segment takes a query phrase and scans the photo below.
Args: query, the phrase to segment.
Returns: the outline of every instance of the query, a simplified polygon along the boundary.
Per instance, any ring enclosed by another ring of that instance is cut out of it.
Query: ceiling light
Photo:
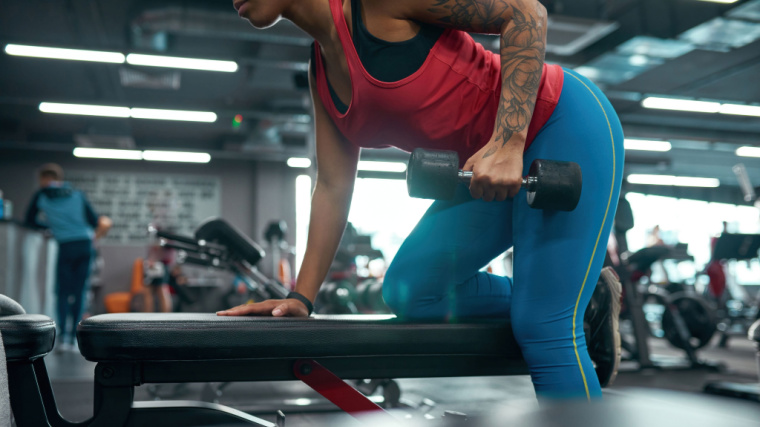
[[[211,71],[228,72],[234,72],[238,70],[237,62],[231,61],[214,60],[190,58],[151,55],[137,54],[129,54],[126,58],[127,63],[134,65],[158,67],[176,68]]]
[[[725,4],[729,4],[737,2],[739,0],[699,0],[697,1],[707,2],[720,3]]]
[[[117,52],[111,52],[71,49],[34,46],[12,44],[7,44],[4,51],[9,55],[42,58],[83,61],[113,63],[119,64],[125,62],[125,56]]]
[[[686,177],[667,175],[658,175],[632,174],[625,179],[632,184],[654,185],[671,186],[696,187],[716,188],[720,186],[720,180],[713,178],[691,177]]]
[[[652,97],[647,97],[642,102],[642,107],[653,109],[659,109],[694,112],[712,113],[716,113],[720,110],[721,104],[717,102],[698,101],[694,100],[672,98]]]
[[[149,161],[181,162],[194,163],[207,163],[211,160],[211,156],[207,153],[174,151],[167,151],[145,150],[142,154],[143,159]]]
[[[739,19],[727,19],[720,17],[716,17],[684,32],[679,37],[679,39],[689,42],[703,49],[725,52],[751,44],[760,38],[760,24]]]
[[[296,168],[309,168],[311,165],[311,160],[308,158],[302,158],[292,157],[287,160],[287,164],[289,167]]]
[[[645,36],[636,36],[619,46],[616,50],[619,54],[632,56],[635,55],[643,55],[649,58],[653,57],[670,59],[678,57],[694,50],[694,46],[691,43],[680,40],[667,39]]]
[[[114,106],[106,106],[56,103],[42,102],[39,106],[40,111],[47,113],[51,113],[81,115],[111,117],[163,120],[189,121],[202,122],[215,122],[218,116],[212,112],[156,109],[133,108]]]
[[[742,146],[744,147],[740,147],[736,150],[736,154],[737,156],[746,157],[760,157],[760,147],[746,146]]]
[[[39,106],[39,110],[46,113],[68,114],[94,116],[115,117],[126,118],[130,117],[130,109],[126,107],[89,105],[41,102]]]
[[[358,170],[364,171],[385,172],[394,172],[401,173],[406,171],[407,167],[406,163],[398,162],[392,162],[370,161],[359,161],[358,166]]]
[[[154,109],[136,108],[131,108],[130,113],[131,117],[142,119],[167,120],[204,122],[214,122],[217,120],[217,116],[214,112],[191,111]]]
[[[142,152],[138,150],[103,149],[99,148],[78,147],[73,150],[73,156],[80,158],[116,159],[127,160],[142,160]]]
[[[723,104],[720,108],[719,112],[722,114],[740,115],[747,116],[753,116],[760,117],[760,106],[747,105],[735,104]]]
[[[659,152],[666,152],[671,150],[672,146],[670,142],[666,141],[652,140],[630,139],[625,139],[624,146],[626,150],[654,151]]]

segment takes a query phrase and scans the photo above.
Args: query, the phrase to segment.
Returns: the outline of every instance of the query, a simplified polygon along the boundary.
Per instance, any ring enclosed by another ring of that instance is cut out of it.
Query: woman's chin
[[[270,27],[277,23],[280,19],[280,17],[273,18],[269,17],[251,16],[247,16],[246,19],[250,22],[252,26],[258,29],[265,29]]]

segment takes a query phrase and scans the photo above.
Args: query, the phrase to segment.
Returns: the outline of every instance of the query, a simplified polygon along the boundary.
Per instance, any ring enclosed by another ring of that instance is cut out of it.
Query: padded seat
[[[211,314],[187,314],[134,313],[130,314],[108,314],[90,317],[78,325],[78,341],[81,352],[86,359],[97,362],[118,361],[129,362],[152,361],[236,360],[287,358],[314,358],[380,356],[484,356],[520,361],[522,357],[509,324],[504,322],[489,322],[452,324],[430,323],[403,323],[391,316],[359,315],[315,316],[310,318],[222,317]]]
[[[54,321],[45,315],[20,314],[0,317],[0,327],[7,360],[11,361],[32,360],[47,355],[54,347],[56,330]]]

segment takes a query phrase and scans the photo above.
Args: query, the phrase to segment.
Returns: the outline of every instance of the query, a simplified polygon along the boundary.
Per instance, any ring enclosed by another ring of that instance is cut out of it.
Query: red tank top
[[[318,93],[327,112],[341,133],[350,141],[360,147],[373,148],[396,147],[406,151],[421,148],[458,151],[461,166],[476,152],[488,142],[493,133],[499,101],[501,84],[499,55],[485,49],[465,32],[448,29],[440,37],[423,64],[414,74],[395,82],[382,82],[375,79],[365,70],[354,47],[344,14],[342,0],[329,0],[333,19],[347,62],[351,81],[352,95],[346,114],[341,114],[336,108],[329,92],[319,44],[315,42],[316,56],[316,81]],[[549,119],[559,99],[563,82],[562,67],[544,64],[535,108],[529,128],[525,148],[529,147],[538,132]]]

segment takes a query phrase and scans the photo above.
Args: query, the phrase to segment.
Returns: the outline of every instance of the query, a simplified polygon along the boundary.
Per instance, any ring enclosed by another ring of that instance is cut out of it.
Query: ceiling
[[[14,57],[0,52],[0,149],[70,150],[77,145],[204,150],[216,157],[280,161],[292,156],[309,155],[311,138],[310,107],[305,74],[311,40],[287,21],[265,31],[256,30],[238,18],[229,1],[150,1],[44,0],[35,2],[0,0],[0,46],[8,43],[231,60],[238,62],[238,72],[226,73]],[[760,100],[760,0],[742,1],[729,5],[693,0],[543,0],[551,16],[547,60],[580,71],[599,83],[616,108],[628,136],[672,140],[674,149],[665,153],[631,152],[627,154],[627,172],[717,177],[724,183],[718,191],[735,192],[737,181],[730,168],[740,160],[732,153],[738,146],[760,144],[760,118],[651,110],[641,107],[641,98],[650,95],[676,96],[750,104]],[[219,116],[213,124],[44,114],[37,109],[41,101],[122,106],[213,111]],[[760,159],[744,159],[754,184],[760,183]],[[377,158],[405,158],[397,152],[365,153]],[[488,48],[495,49],[493,37],[475,35]],[[233,118],[240,113],[244,120],[240,126],[233,126]]]

